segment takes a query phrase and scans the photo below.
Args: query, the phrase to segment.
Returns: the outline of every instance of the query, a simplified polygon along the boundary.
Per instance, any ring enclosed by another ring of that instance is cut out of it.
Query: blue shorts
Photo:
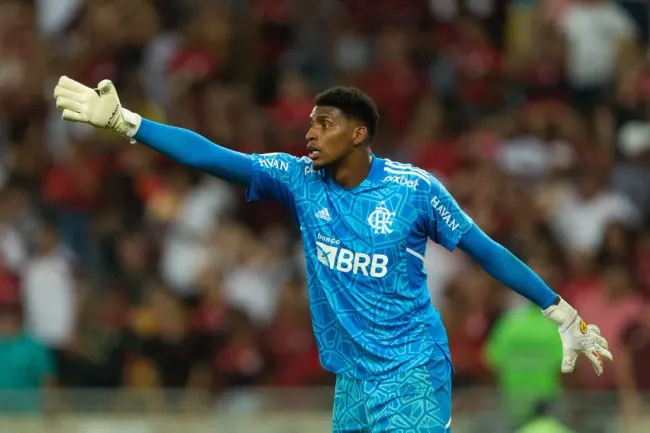
[[[426,365],[405,371],[387,379],[376,381],[354,379],[338,375],[336,379],[333,416],[333,433],[368,433],[401,432],[424,433],[451,433],[451,367],[447,376],[441,383],[441,378],[433,376],[434,369]]]

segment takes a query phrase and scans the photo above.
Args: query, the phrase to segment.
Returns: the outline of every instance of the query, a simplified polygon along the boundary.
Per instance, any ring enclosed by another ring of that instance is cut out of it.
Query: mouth
[[[320,151],[317,147],[312,144],[308,144],[306,147],[308,152],[308,157],[313,160],[317,159],[320,155]]]

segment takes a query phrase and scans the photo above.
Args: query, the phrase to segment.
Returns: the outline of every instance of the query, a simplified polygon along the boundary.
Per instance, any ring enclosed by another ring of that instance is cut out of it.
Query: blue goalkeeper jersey
[[[252,183],[246,194],[249,200],[271,199],[283,202],[300,228],[303,244],[314,334],[319,349],[321,365],[328,371],[357,379],[382,379],[433,361],[449,361],[436,364],[447,366],[451,363],[447,336],[439,314],[432,304],[426,281],[424,257],[427,242],[429,238],[451,251],[455,249],[460,239],[472,227],[472,222],[440,182],[431,174],[414,166],[374,157],[368,177],[357,187],[348,189],[340,186],[331,179],[326,170],[315,170],[309,157],[298,158],[282,153],[252,155],[253,167]]]

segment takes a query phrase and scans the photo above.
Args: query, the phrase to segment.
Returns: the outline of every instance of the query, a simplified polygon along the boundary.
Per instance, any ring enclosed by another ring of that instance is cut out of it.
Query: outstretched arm
[[[526,265],[505,248],[487,236],[479,227],[472,223],[468,231],[461,237],[458,246],[480,264],[491,276],[541,307],[544,315],[558,325],[563,345],[563,351],[562,372],[567,373],[573,371],[579,354],[583,353],[590,359],[597,374],[602,374],[603,369],[602,356],[612,361],[612,356],[608,349],[607,341],[600,334],[599,328],[594,325],[588,325],[581,318],[576,310],[553,291]]]
[[[504,247],[492,239],[475,224],[470,229],[460,240],[458,247],[470,256],[485,269],[487,273],[500,282],[531,301],[544,310],[559,301],[559,297],[536,273]]]
[[[251,184],[253,166],[250,155],[235,151],[221,146],[192,131],[185,129],[162,124],[142,118],[139,128],[133,137],[135,141],[143,144],[180,163],[205,172],[217,177],[248,188]]]
[[[249,188],[252,180],[253,166],[251,156],[224,148],[191,131],[150,121],[122,107],[114,85],[110,80],[104,80],[98,84],[97,88],[93,89],[63,75],[54,90],[56,105],[62,112],[62,118],[65,120],[90,124],[94,127],[111,130],[147,146],[183,164]]]

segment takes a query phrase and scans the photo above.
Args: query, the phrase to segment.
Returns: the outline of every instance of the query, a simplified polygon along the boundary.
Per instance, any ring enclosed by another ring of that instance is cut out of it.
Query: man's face
[[[306,135],[308,155],[313,162],[314,168],[319,169],[339,161],[349,154],[353,149],[365,139],[366,133],[366,128],[355,121],[347,117],[337,108],[325,106],[315,106],[310,116],[310,128]]]

